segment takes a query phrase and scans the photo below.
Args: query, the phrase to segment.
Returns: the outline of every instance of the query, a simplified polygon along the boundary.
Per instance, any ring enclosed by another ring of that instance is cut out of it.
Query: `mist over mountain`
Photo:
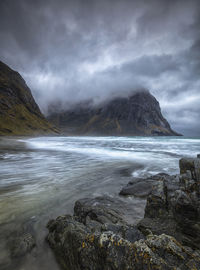
[[[168,270],[172,269],[187,270],[200,270],[200,63],[200,0],[0,0],[0,229],[0,270],[30,270],[120,270],[129,269]]]
[[[77,104],[73,107],[69,107],[64,110],[62,108],[59,104],[50,107],[48,119],[55,125],[59,127],[64,134],[79,135],[98,135],[121,136],[125,135],[138,136],[155,136],[153,135],[175,136],[180,135],[172,130],[168,122],[162,115],[159,103],[147,90],[139,90],[141,91],[131,93],[126,97],[116,97],[111,100],[104,101],[100,104],[94,104],[91,100]]]
[[[60,0],[56,1],[50,0],[36,1],[26,0],[1,0],[0,5],[0,59],[14,69],[18,70],[32,90],[33,95],[43,113],[47,113],[50,104],[56,100],[64,107],[67,103],[69,106],[92,99],[95,104],[99,103],[117,96],[128,96],[129,91],[146,88],[159,100],[163,114],[169,121],[174,129],[186,135],[200,135],[199,121],[200,115],[200,80],[199,76],[200,66],[200,4],[198,0],[168,0],[123,0],[104,0],[100,1],[94,0],[83,1],[79,0]]]

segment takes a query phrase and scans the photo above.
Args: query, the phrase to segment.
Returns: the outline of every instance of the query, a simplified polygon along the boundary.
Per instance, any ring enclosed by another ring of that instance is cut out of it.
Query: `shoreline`
[[[116,199],[113,201],[105,197],[90,199],[86,198],[75,202],[73,217],[69,215],[57,217],[55,220],[50,220],[47,225],[49,232],[47,240],[55,255],[62,269],[70,270],[83,269],[114,269],[118,270],[123,269],[177,269],[198,269],[200,266],[200,237],[198,233],[198,224],[200,224],[200,213],[197,215],[200,204],[199,200],[200,192],[200,154],[197,158],[191,159],[181,159],[179,163],[180,171],[180,175],[170,176],[166,174],[162,174],[152,177],[155,182],[147,196],[147,200],[144,218],[135,226],[127,223],[122,214],[115,205]]]
[[[118,197],[118,193],[124,185],[131,181],[133,177],[145,176],[146,173],[153,174],[154,168],[146,163],[149,154],[143,152],[146,139],[142,140],[127,138],[120,138],[120,140],[109,138],[109,140],[101,138],[80,138],[78,140],[69,137],[49,142],[61,144],[56,151],[49,151],[44,145],[35,151],[34,147],[35,142],[45,142],[45,138],[33,139],[33,144],[25,144],[25,148],[20,148],[18,152],[13,152],[11,143],[8,150],[1,154],[2,160],[1,164],[4,171],[7,167],[9,175],[13,167],[13,176],[11,175],[6,179],[6,174],[3,176],[6,187],[10,182],[8,181],[14,177],[18,181],[19,187],[17,191],[13,190],[11,195],[9,190],[5,191],[3,197],[8,199],[4,201],[6,204],[3,208],[9,211],[2,211],[3,215],[5,214],[10,218],[11,226],[7,227],[8,235],[11,241],[23,234],[20,229],[16,229],[18,225],[26,228],[29,223],[29,218],[36,216],[37,217],[32,219],[33,224],[33,228],[36,232],[36,246],[19,260],[19,267],[25,267],[31,270],[40,269],[42,264],[44,269],[51,269],[48,262],[52,260],[51,264],[55,263],[52,253],[47,244],[43,242],[47,232],[45,226],[48,220],[67,213],[72,214],[75,201],[85,197],[93,197],[111,194],[111,198],[119,198],[128,204],[130,221],[131,221],[131,210],[134,206],[138,208],[138,214],[142,214],[140,205],[143,200],[145,205],[145,198],[125,197]],[[94,145],[98,149],[114,151],[114,156],[110,157],[106,157],[104,152],[99,155],[99,153],[82,153],[77,152],[69,153],[66,147],[66,152],[61,148],[70,146],[73,143],[81,146],[88,144],[86,149]],[[142,148],[138,145],[138,149],[145,158],[139,166],[133,165],[136,160],[137,151],[134,150],[139,141]],[[169,155],[164,151],[166,147],[165,142],[163,149],[164,160],[171,160],[173,169],[179,156]],[[158,158],[157,171],[163,168],[161,161],[155,153],[151,164],[155,163]],[[48,169],[55,171],[59,168],[58,172],[62,172],[59,179],[59,174],[53,175],[51,179],[48,179],[49,175]],[[126,159],[124,155],[117,157],[115,151],[120,145],[122,148],[122,152],[127,155]],[[28,216],[22,223],[23,216],[21,210]],[[10,234],[13,231],[18,231],[16,237]],[[2,252],[0,261],[3,262],[2,254],[6,251],[1,247]],[[151,142],[155,149],[154,138]],[[19,170],[17,165],[19,161],[21,163]],[[25,229],[23,233],[32,233]],[[47,168],[43,160],[44,160],[48,162]],[[150,151],[149,142],[146,146]],[[7,266],[6,270],[14,269]],[[162,138],[157,141],[162,143]],[[134,149],[129,147],[134,144]],[[14,266],[17,270],[15,263],[13,259]],[[42,187],[45,187],[41,194]],[[19,172],[19,176],[14,174]],[[14,196],[18,196],[17,201]],[[62,180],[63,176],[67,179]],[[42,215],[38,214],[41,210]],[[55,158],[59,160],[58,164]],[[69,212],[69,203],[71,209]],[[8,197],[9,193],[12,197]],[[52,269],[60,269],[55,267]],[[35,203],[38,199],[38,204]],[[75,162],[70,165],[72,161]],[[21,174],[23,169],[23,175]]]

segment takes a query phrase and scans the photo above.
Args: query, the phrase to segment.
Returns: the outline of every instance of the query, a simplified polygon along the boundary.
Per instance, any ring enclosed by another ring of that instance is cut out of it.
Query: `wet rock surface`
[[[143,269],[198,269],[200,266],[200,261],[197,255],[181,246],[173,237],[163,234],[159,236],[149,235],[146,240],[139,232],[139,240],[133,239],[128,240],[124,238],[117,232],[100,230],[92,233],[90,229],[82,223],[76,221],[75,217],[69,216],[62,216],[64,217],[59,217],[55,220],[48,223],[49,233],[47,239],[50,245],[54,250],[58,260],[63,269],[71,270],[84,269],[92,269],[96,270],[105,269],[134,269],[138,270]]]
[[[155,175],[148,178],[134,178],[126,185],[128,186],[123,187],[119,194],[122,195],[132,195],[136,197],[140,197],[143,198],[148,196],[151,192],[155,184],[157,184],[157,181],[162,180],[168,174],[161,173],[156,175]]]
[[[123,206],[119,207],[120,201],[115,200],[108,197],[101,197],[93,199],[83,199],[76,202],[73,216],[67,215],[58,217],[56,220],[50,220],[47,226],[49,233],[46,240],[54,251],[57,259],[63,269],[77,270],[81,269],[96,270],[135,269],[133,270],[161,269],[165,270],[172,269],[200,269],[200,189],[200,185],[198,173],[199,159],[193,159],[191,167],[191,159],[180,161],[180,166],[181,174],[176,176],[170,176],[166,174],[159,174],[146,180],[152,183],[150,194],[147,199],[144,219],[140,221],[137,226],[132,225],[124,219]],[[134,179],[131,185],[136,185],[139,181],[144,182],[144,179]]]
[[[17,258],[25,255],[33,249],[36,245],[36,243],[34,237],[29,233],[24,233],[24,234],[14,239],[10,245],[11,256],[14,258]]]
[[[2,241],[2,233],[1,231],[0,240],[0,269],[4,270],[13,269],[22,269],[20,265],[27,257],[36,255],[38,246],[37,245],[36,236],[36,232],[34,226],[36,221],[37,221],[36,217],[32,217],[31,219],[24,220],[20,225],[13,227],[9,226],[7,230],[4,230],[4,237],[5,237],[7,241],[5,242]]]
[[[100,197],[93,199],[83,199],[76,202],[74,209],[74,216],[62,216],[50,221],[47,226],[49,232],[47,239],[50,245],[54,250],[60,264],[65,269],[127,269],[123,267],[128,267],[129,262],[126,262],[127,257],[131,248],[130,244],[141,239],[145,239],[144,235],[134,226],[127,223],[123,217],[123,214],[117,207],[116,201],[108,197]]]
[[[139,228],[144,232],[146,228],[154,233],[166,233],[174,236],[185,245],[200,249],[200,188],[199,167],[200,158],[196,158],[194,159],[180,159],[180,175],[174,176],[165,176],[163,180],[157,182],[147,200],[144,219],[139,224]]]

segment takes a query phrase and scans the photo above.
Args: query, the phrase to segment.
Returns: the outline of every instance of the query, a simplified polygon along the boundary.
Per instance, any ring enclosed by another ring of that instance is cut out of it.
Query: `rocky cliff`
[[[124,98],[116,98],[108,102],[95,107],[90,106],[87,104],[80,104],[66,111],[57,113],[51,113],[48,119],[53,123],[62,129],[65,133],[78,134],[103,135],[144,135],[148,136],[157,135],[179,135],[172,130],[168,122],[162,115],[159,103],[148,91],[141,91],[137,93],[133,93],[131,96]]]
[[[18,72],[14,71],[2,62],[0,60],[0,135],[25,135],[40,134],[53,133],[58,132],[52,126],[44,117],[41,112],[32,95],[30,90],[23,79]]]

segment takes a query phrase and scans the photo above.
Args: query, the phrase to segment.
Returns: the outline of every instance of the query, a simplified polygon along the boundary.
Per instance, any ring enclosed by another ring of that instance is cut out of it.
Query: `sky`
[[[148,89],[160,103],[163,114],[175,130],[187,136],[200,136],[200,19],[200,0],[194,0],[70,0],[0,0],[0,60],[19,72],[28,84],[36,101],[39,105],[43,113],[47,113],[48,107],[55,102],[59,102],[64,109],[79,102],[91,99],[96,103],[118,96],[126,96],[131,92],[140,89]]]

